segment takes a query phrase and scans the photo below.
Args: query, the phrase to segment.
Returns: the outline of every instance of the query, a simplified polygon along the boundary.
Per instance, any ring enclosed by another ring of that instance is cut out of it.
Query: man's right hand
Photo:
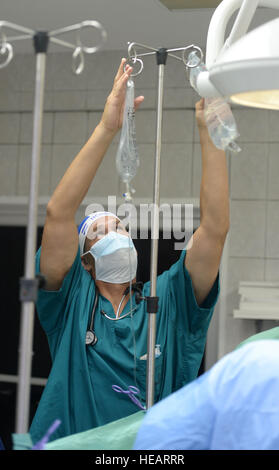
[[[106,131],[116,134],[118,130],[122,127],[124,106],[125,106],[126,86],[128,80],[132,72],[133,68],[126,64],[125,71],[124,70],[124,66],[127,59],[122,59],[117,73],[115,77],[113,87],[111,92],[107,99],[106,103],[100,124]],[[134,104],[136,110],[143,101],[145,97],[140,96],[135,99]]]

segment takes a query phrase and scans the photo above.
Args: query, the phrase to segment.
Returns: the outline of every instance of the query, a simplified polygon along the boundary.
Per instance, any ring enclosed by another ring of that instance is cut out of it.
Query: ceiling
[[[127,49],[127,41],[143,43],[155,48],[164,47],[182,47],[194,43],[202,47],[206,46],[207,31],[214,9],[204,8],[177,10],[170,10],[158,0],[0,0],[0,21],[5,20],[35,30],[43,30],[50,31],[78,23],[84,20],[95,19],[102,23],[108,34],[108,39],[104,48],[108,50],[114,50]],[[259,8],[252,22],[251,29],[262,23],[279,16],[279,10]],[[33,48],[29,40],[13,42],[15,52],[28,52],[33,53]],[[97,36],[92,35],[92,29],[87,29],[82,38],[83,43],[89,46],[96,44]],[[75,42],[74,36],[69,33],[59,37],[71,42]],[[51,44],[49,52],[59,52],[66,49]],[[5,30],[8,36],[17,34],[10,30]]]
[[[190,9],[199,8],[216,8],[221,2],[221,0],[158,0],[166,6],[171,10],[177,9],[181,9],[192,8]]]

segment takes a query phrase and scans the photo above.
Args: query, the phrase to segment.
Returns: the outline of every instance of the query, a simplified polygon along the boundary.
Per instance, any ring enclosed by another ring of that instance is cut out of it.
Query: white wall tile
[[[32,143],[33,135],[33,113],[21,113],[20,130],[20,135],[19,139],[21,143],[25,144]],[[53,135],[53,113],[43,113],[42,143],[48,144],[52,143]]]
[[[267,281],[276,282],[278,281],[279,283],[279,259],[266,259],[265,262],[265,280]]]
[[[50,60],[48,64],[49,80],[48,79],[49,88],[55,91],[60,90],[86,90],[87,84],[87,74],[85,68],[82,74],[77,75],[73,72],[72,67],[72,53],[69,49],[69,52],[65,53],[56,53],[52,54]]]
[[[52,111],[65,111],[69,110],[78,111],[82,111],[87,109],[87,90],[60,90],[52,92]]]
[[[17,195],[29,195],[30,187],[31,164],[32,150],[32,145],[21,145],[19,149],[18,177],[17,188]],[[41,153],[40,166],[39,192],[39,196],[45,196],[49,195],[50,191],[50,172],[52,149],[52,145],[42,145]]]
[[[160,191],[161,197],[180,198],[191,196],[192,189],[191,185],[192,175],[192,144],[183,143],[181,144],[162,144],[161,161],[161,178]]]
[[[16,192],[17,170],[18,150],[18,145],[0,145],[0,169],[1,167],[0,176],[0,196],[7,196],[14,195]]]
[[[181,62],[169,56],[167,59],[166,67],[165,65],[164,83],[166,87],[177,87],[190,88],[190,84],[186,72],[186,68],[183,62]]]
[[[228,294],[235,294],[238,290],[240,280],[241,281],[264,281],[264,259],[247,257],[236,257],[230,256],[228,262]],[[237,302],[234,306],[235,309],[239,305],[237,300]],[[232,315],[232,310],[229,310],[227,314]],[[230,251],[231,254],[231,248]]]
[[[241,109],[235,109],[233,112],[236,122],[237,126],[240,136],[237,140],[240,144],[240,148],[242,142],[267,142],[269,139],[268,116],[268,111],[260,109],[252,109],[245,108]]]
[[[164,96],[163,105],[164,109],[171,108],[179,109],[182,108],[193,108],[194,102],[194,97],[193,90],[189,88],[166,88],[164,91]]]
[[[0,90],[5,90],[5,92],[10,91],[20,91],[21,87],[22,74],[21,73],[21,56],[19,55],[14,57],[10,63],[5,67],[0,69]]]
[[[187,142],[192,142],[193,138],[193,133],[194,115],[193,111],[189,110],[166,110],[163,114],[162,138],[162,142],[174,143]]]
[[[136,138],[138,143],[154,143],[156,138],[156,111],[140,110],[136,114]]]
[[[137,197],[150,198],[152,199],[153,195],[154,175],[155,144],[138,144],[138,151],[140,164],[135,177],[132,181],[131,185],[136,191],[133,197]],[[125,190],[125,186],[121,181],[120,185],[120,196]]]
[[[269,128],[269,141],[272,142],[279,142],[279,120],[278,111],[273,111],[273,110],[268,112],[269,114],[268,118]]]
[[[35,55],[29,54],[25,54],[21,56],[20,78],[21,76],[21,91],[33,91],[35,87],[36,73],[36,68]]]
[[[117,144],[112,144],[105,155],[100,165],[93,181],[89,189],[88,193],[88,197],[94,196],[99,197],[103,196],[106,197],[110,195],[113,196],[117,196],[118,188],[118,174],[116,168],[115,159],[117,148]]]
[[[157,95],[158,81],[158,65],[157,67],[155,56],[148,57],[142,58],[144,67],[141,73],[133,78],[135,85],[135,90],[142,88],[147,88],[155,89]],[[139,70],[138,65],[135,66],[131,65],[135,68],[135,72]],[[127,54],[123,56],[123,57],[127,57]]]
[[[231,199],[265,199],[267,190],[267,178],[268,156],[268,144],[246,144],[242,143],[242,152],[234,154],[232,154],[231,161]]]
[[[279,258],[279,236],[278,238],[279,230],[279,201],[269,201],[267,204],[267,224],[266,247],[266,258]]]
[[[19,109],[21,96],[20,92],[16,91],[1,90],[0,88],[0,106],[1,112],[9,112],[18,111]]]
[[[56,144],[84,144],[87,136],[87,113],[83,112],[62,112],[60,113],[55,113],[54,118],[54,137],[53,142]]]
[[[33,90],[31,91],[22,91],[20,94],[20,100],[19,104],[18,111],[28,112],[32,112],[33,114],[34,108],[34,92]],[[43,107],[44,111],[49,111],[53,109],[53,93],[50,91],[45,90],[44,95],[44,103]]]
[[[250,336],[256,333],[256,323],[252,320],[233,319],[233,310],[238,308],[240,297],[238,293],[239,281],[260,281],[264,280],[264,259],[242,258],[236,258],[230,257],[228,263],[228,286],[226,307],[227,311],[227,315],[225,319],[225,329],[223,333],[226,337],[226,353],[227,353],[235,349],[238,344]]]
[[[19,137],[20,119],[20,115],[16,113],[2,113],[4,114],[0,114],[0,144],[16,144],[18,141]]]
[[[91,55],[86,56],[86,63],[85,68],[87,84],[87,89],[100,90],[100,89],[105,90],[109,93],[112,88],[114,79],[120,64],[121,58],[125,57],[125,53],[123,56],[121,51],[104,51],[104,50]]]
[[[269,143],[269,163],[268,186],[268,199],[279,199],[279,186],[278,182],[279,178],[279,143]]]
[[[279,282],[279,259],[265,259],[265,279],[266,281],[275,282]]]
[[[74,145],[68,144],[70,145],[53,145],[52,153],[50,183],[50,194],[52,194],[59,182],[74,159],[81,149],[81,145]]]
[[[265,256],[265,240],[266,210],[266,206],[265,202],[259,201],[231,201],[231,212],[230,233],[231,237],[230,250],[230,255],[237,257],[251,257],[260,258]]]
[[[108,95],[108,93],[104,90],[87,90],[86,95],[86,109],[93,112],[99,111],[97,112],[103,111],[103,110],[105,106]]]
[[[135,96],[144,96],[144,100],[141,104],[139,109],[141,110],[145,109],[154,110],[156,109],[157,99],[157,97],[158,93],[156,89],[152,88],[146,88],[136,87],[135,90]],[[164,106],[166,106],[165,103]]]

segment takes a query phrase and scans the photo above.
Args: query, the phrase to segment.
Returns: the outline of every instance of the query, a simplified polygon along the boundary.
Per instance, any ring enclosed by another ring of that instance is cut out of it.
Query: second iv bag
[[[241,149],[235,141],[239,134],[236,123],[229,104],[226,100],[220,97],[214,98],[205,98],[204,114],[209,134],[215,146],[220,149],[225,150],[230,150],[236,153],[241,151]],[[189,56],[190,65],[197,65],[196,67],[190,68],[189,77],[190,83],[197,93],[199,93],[197,87],[197,80],[200,73],[207,70],[204,63],[199,63],[199,59],[196,54],[196,52],[192,52]]]
[[[130,78],[127,83],[126,96],[125,103],[121,136],[116,156],[116,167],[122,181],[122,182],[126,184],[126,190],[125,197],[127,201],[132,199],[131,193],[135,191],[130,187],[130,183],[136,174],[139,163],[139,158],[136,146],[135,120],[134,97],[134,81]]]

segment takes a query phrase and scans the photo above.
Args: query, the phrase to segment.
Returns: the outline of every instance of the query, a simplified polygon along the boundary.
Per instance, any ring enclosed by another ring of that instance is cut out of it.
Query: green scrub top
[[[98,340],[95,346],[85,345],[86,332],[90,321],[95,295],[95,283],[91,276],[82,266],[79,248],[75,260],[58,291],[39,290],[36,307],[40,322],[47,336],[52,360],[52,368],[29,432],[35,444],[41,438],[55,419],[61,419],[61,425],[51,437],[52,440],[100,426],[138,412],[139,408],[126,395],[113,390],[111,385],[117,385],[126,390],[130,385],[137,386],[140,390],[140,401],[145,407],[148,319],[145,300],[137,304],[133,293],[133,307],[137,307],[132,314],[116,320],[112,304],[100,294],[95,316],[94,327]],[[159,307],[156,319],[156,339],[157,351],[155,361],[154,403],[177,390],[197,377],[204,351],[207,331],[219,293],[219,275],[201,308],[197,305],[190,276],[184,265],[186,251],[183,250],[179,260],[157,278],[156,294],[159,298]],[[150,281],[143,285],[143,296],[150,296]],[[36,273],[40,272],[40,247],[36,256]],[[129,312],[131,303],[129,299],[121,315]],[[101,310],[105,311],[110,319],[102,314]]]

